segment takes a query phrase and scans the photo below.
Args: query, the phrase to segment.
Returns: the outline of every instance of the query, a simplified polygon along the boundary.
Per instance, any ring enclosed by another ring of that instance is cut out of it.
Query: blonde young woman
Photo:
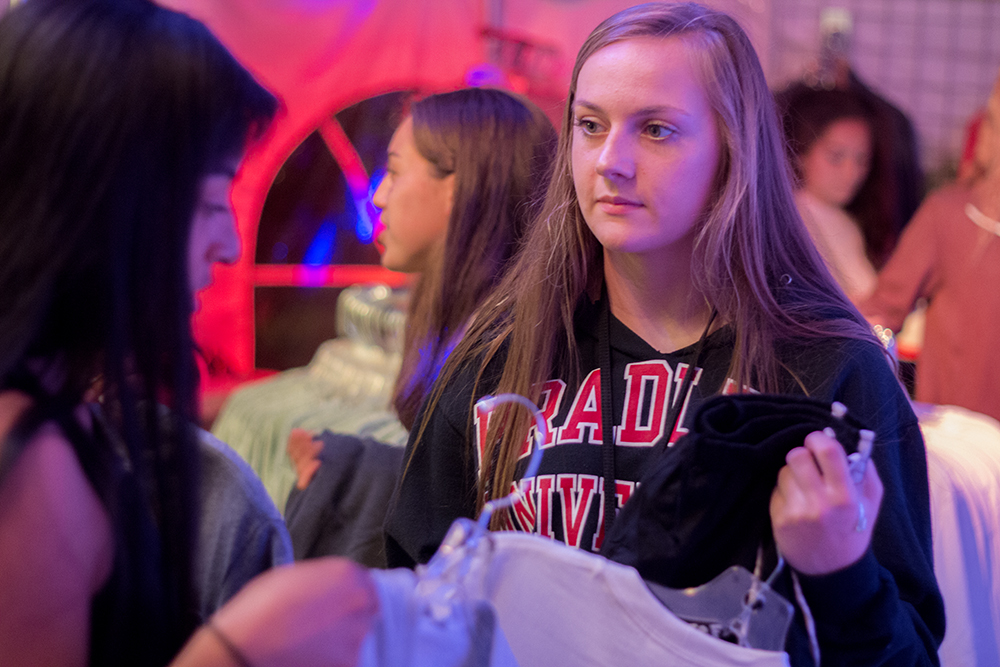
[[[878,435],[873,460],[860,484],[850,481],[844,451],[836,441],[817,431],[789,452],[769,505],[775,544],[798,575],[815,617],[824,664],[933,664],[943,632],[943,611],[932,568],[925,454],[916,419],[869,327],[830,277],[797,214],[776,113],[757,58],[745,34],[729,16],[696,5],[650,3],[623,11],[598,26],[584,44],[575,63],[553,176],[542,209],[512,269],[483,307],[447,363],[411,433],[405,468],[386,527],[390,566],[427,561],[456,516],[475,516],[485,501],[521,489],[526,499],[519,510],[494,516],[493,527],[527,530],[592,551],[601,546],[605,509],[623,505],[654,455],[669,457],[671,444],[689,428],[698,406],[712,395],[744,391],[799,394],[841,403]],[[479,396],[508,391],[522,393],[539,403],[551,431],[538,475],[525,480],[527,419],[503,408],[491,414],[473,407]],[[803,620],[797,616],[787,646],[794,664],[811,664]],[[604,433],[601,407],[610,400],[614,433]]]

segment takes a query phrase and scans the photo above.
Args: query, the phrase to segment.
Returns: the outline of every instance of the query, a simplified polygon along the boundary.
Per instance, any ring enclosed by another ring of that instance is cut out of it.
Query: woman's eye
[[[651,124],[646,127],[646,132],[649,137],[655,139],[662,139],[667,137],[674,133],[674,130],[668,126],[656,124]]]
[[[588,134],[592,134],[598,132],[599,128],[598,124],[594,121],[589,119],[577,119],[575,122],[576,125],[582,128],[584,132]]]
[[[228,205],[214,202],[201,202],[200,207],[201,214],[207,217],[219,215],[228,215],[230,211],[230,207]]]

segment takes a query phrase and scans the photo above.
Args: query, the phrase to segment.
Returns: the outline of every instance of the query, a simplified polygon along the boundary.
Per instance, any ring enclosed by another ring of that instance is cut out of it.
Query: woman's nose
[[[241,242],[236,217],[231,205],[230,206],[225,221],[220,223],[220,232],[217,244],[216,256],[213,260],[226,264],[232,264],[237,261],[241,253]]]
[[[380,209],[384,209],[386,205],[386,201],[388,192],[388,186],[387,182],[389,179],[389,175],[385,174],[381,179],[371,199],[374,206]]]
[[[631,179],[635,174],[635,163],[631,144],[626,137],[622,136],[615,132],[610,132],[600,150],[596,166],[598,174],[605,178],[612,179]]]

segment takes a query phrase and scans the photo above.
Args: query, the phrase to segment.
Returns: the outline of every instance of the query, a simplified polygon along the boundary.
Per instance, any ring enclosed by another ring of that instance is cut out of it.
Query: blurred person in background
[[[889,193],[874,155],[875,148],[871,112],[859,96],[850,91],[801,88],[784,99],[783,122],[789,149],[799,185],[795,195],[797,208],[819,251],[840,286],[854,303],[862,302],[874,290],[876,273],[871,260],[868,246],[865,230],[889,222],[883,211],[890,206]],[[883,231],[869,234],[874,237],[882,236]]]
[[[966,180],[949,184],[930,194],[906,228],[893,255],[880,273],[874,294],[860,306],[863,313],[873,323],[896,331],[919,299],[927,299],[925,339],[916,366],[916,399],[923,402],[956,405],[1000,419],[1000,369],[996,365],[996,351],[1000,346],[1000,299],[995,288],[1000,281],[1000,104],[1000,78],[993,89],[975,139],[974,166]]]
[[[527,100],[498,89],[469,88],[429,96],[414,103],[390,141],[386,174],[372,198],[381,213],[382,265],[391,270],[420,274],[408,307],[401,368],[395,383],[392,405],[403,427],[408,431],[437,374],[488,292],[498,283],[523,237],[548,177],[557,139],[555,129],[541,110]],[[385,566],[381,525],[401,466],[403,449],[347,435],[324,432],[316,438],[309,430],[294,428],[287,449],[296,469],[297,481],[284,510],[298,559],[323,555],[347,555],[369,566]],[[318,473],[317,484],[309,484]]]

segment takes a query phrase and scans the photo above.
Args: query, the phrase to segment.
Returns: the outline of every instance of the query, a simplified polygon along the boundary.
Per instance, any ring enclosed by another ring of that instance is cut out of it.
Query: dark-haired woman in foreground
[[[208,284],[212,263],[235,261],[240,246],[229,201],[229,187],[246,144],[266,128],[277,104],[199,22],[140,0],[33,0],[10,11],[0,22],[0,509],[0,665],[162,665],[171,659],[200,622],[192,575],[197,519],[196,373],[190,327],[194,291]],[[91,411],[86,400],[100,392],[103,409]]]

